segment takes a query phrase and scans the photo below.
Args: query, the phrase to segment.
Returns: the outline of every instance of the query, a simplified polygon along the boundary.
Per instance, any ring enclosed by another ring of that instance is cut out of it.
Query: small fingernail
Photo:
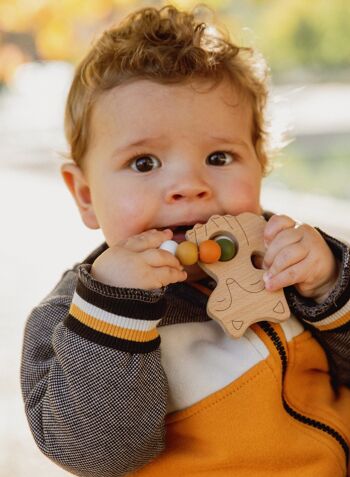
[[[267,272],[263,274],[263,279],[265,283],[269,282],[271,280],[272,276],[273,275],[269,272]]]

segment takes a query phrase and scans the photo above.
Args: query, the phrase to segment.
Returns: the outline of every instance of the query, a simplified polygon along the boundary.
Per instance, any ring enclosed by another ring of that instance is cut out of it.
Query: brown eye
[[[160,161],[156,158],[152,156],[142,156],[134,159],[131,163],[131,167],[134,171],[141,172],[148,172],[159,167],[161,165]]]
[[[218,151],[211,154],[207,157],[207,164],[214,166],[224,166],[232,163],[234,159],[232,154],[227,152],[222,151]]]

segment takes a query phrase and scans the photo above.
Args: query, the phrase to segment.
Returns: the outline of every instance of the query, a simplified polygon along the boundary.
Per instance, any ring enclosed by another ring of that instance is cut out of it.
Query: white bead
[[[171,240],[166,240],[161,244],[159,248],[163,250],[165,250],[175,255],[178,244],[175,241]]]

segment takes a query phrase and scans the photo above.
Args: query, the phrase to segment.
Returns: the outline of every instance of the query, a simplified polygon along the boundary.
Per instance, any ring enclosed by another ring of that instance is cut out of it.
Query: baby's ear
[[[61,173],[64,180],[78,207],[82,219],[87,228],[96,229],[100,228],[94,209],[91,198],[90,187],[80,167],[73,163],[66,163],[61,166]]]

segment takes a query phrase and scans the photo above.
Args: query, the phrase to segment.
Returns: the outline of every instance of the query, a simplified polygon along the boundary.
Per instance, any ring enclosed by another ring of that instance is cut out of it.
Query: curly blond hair
[[[254,49],[235,45],[230,39],[228,34],[221,32],[215,27],[198,20],[193,12],[182,12],[170,4],[159,9],[151,7],[141,9],[127,16],[121,23],[106,30],[95,42],[89,52],[77,67],[67,100],[65,118],[65,134],[70,147],[70,156],[80,167],[88,147],[91,112],[95,102],[102,93],[130,80],[137,79],[145,79],[164,84],[185,82],[197,79],[212,79],[214,85],[220,82],[224,77],[228,77],[239,90],[248,98],[253,111],[252,140],[264,173],[267,168],[265,113],[268,92],[267,85],[267,67],[262,58]]]

